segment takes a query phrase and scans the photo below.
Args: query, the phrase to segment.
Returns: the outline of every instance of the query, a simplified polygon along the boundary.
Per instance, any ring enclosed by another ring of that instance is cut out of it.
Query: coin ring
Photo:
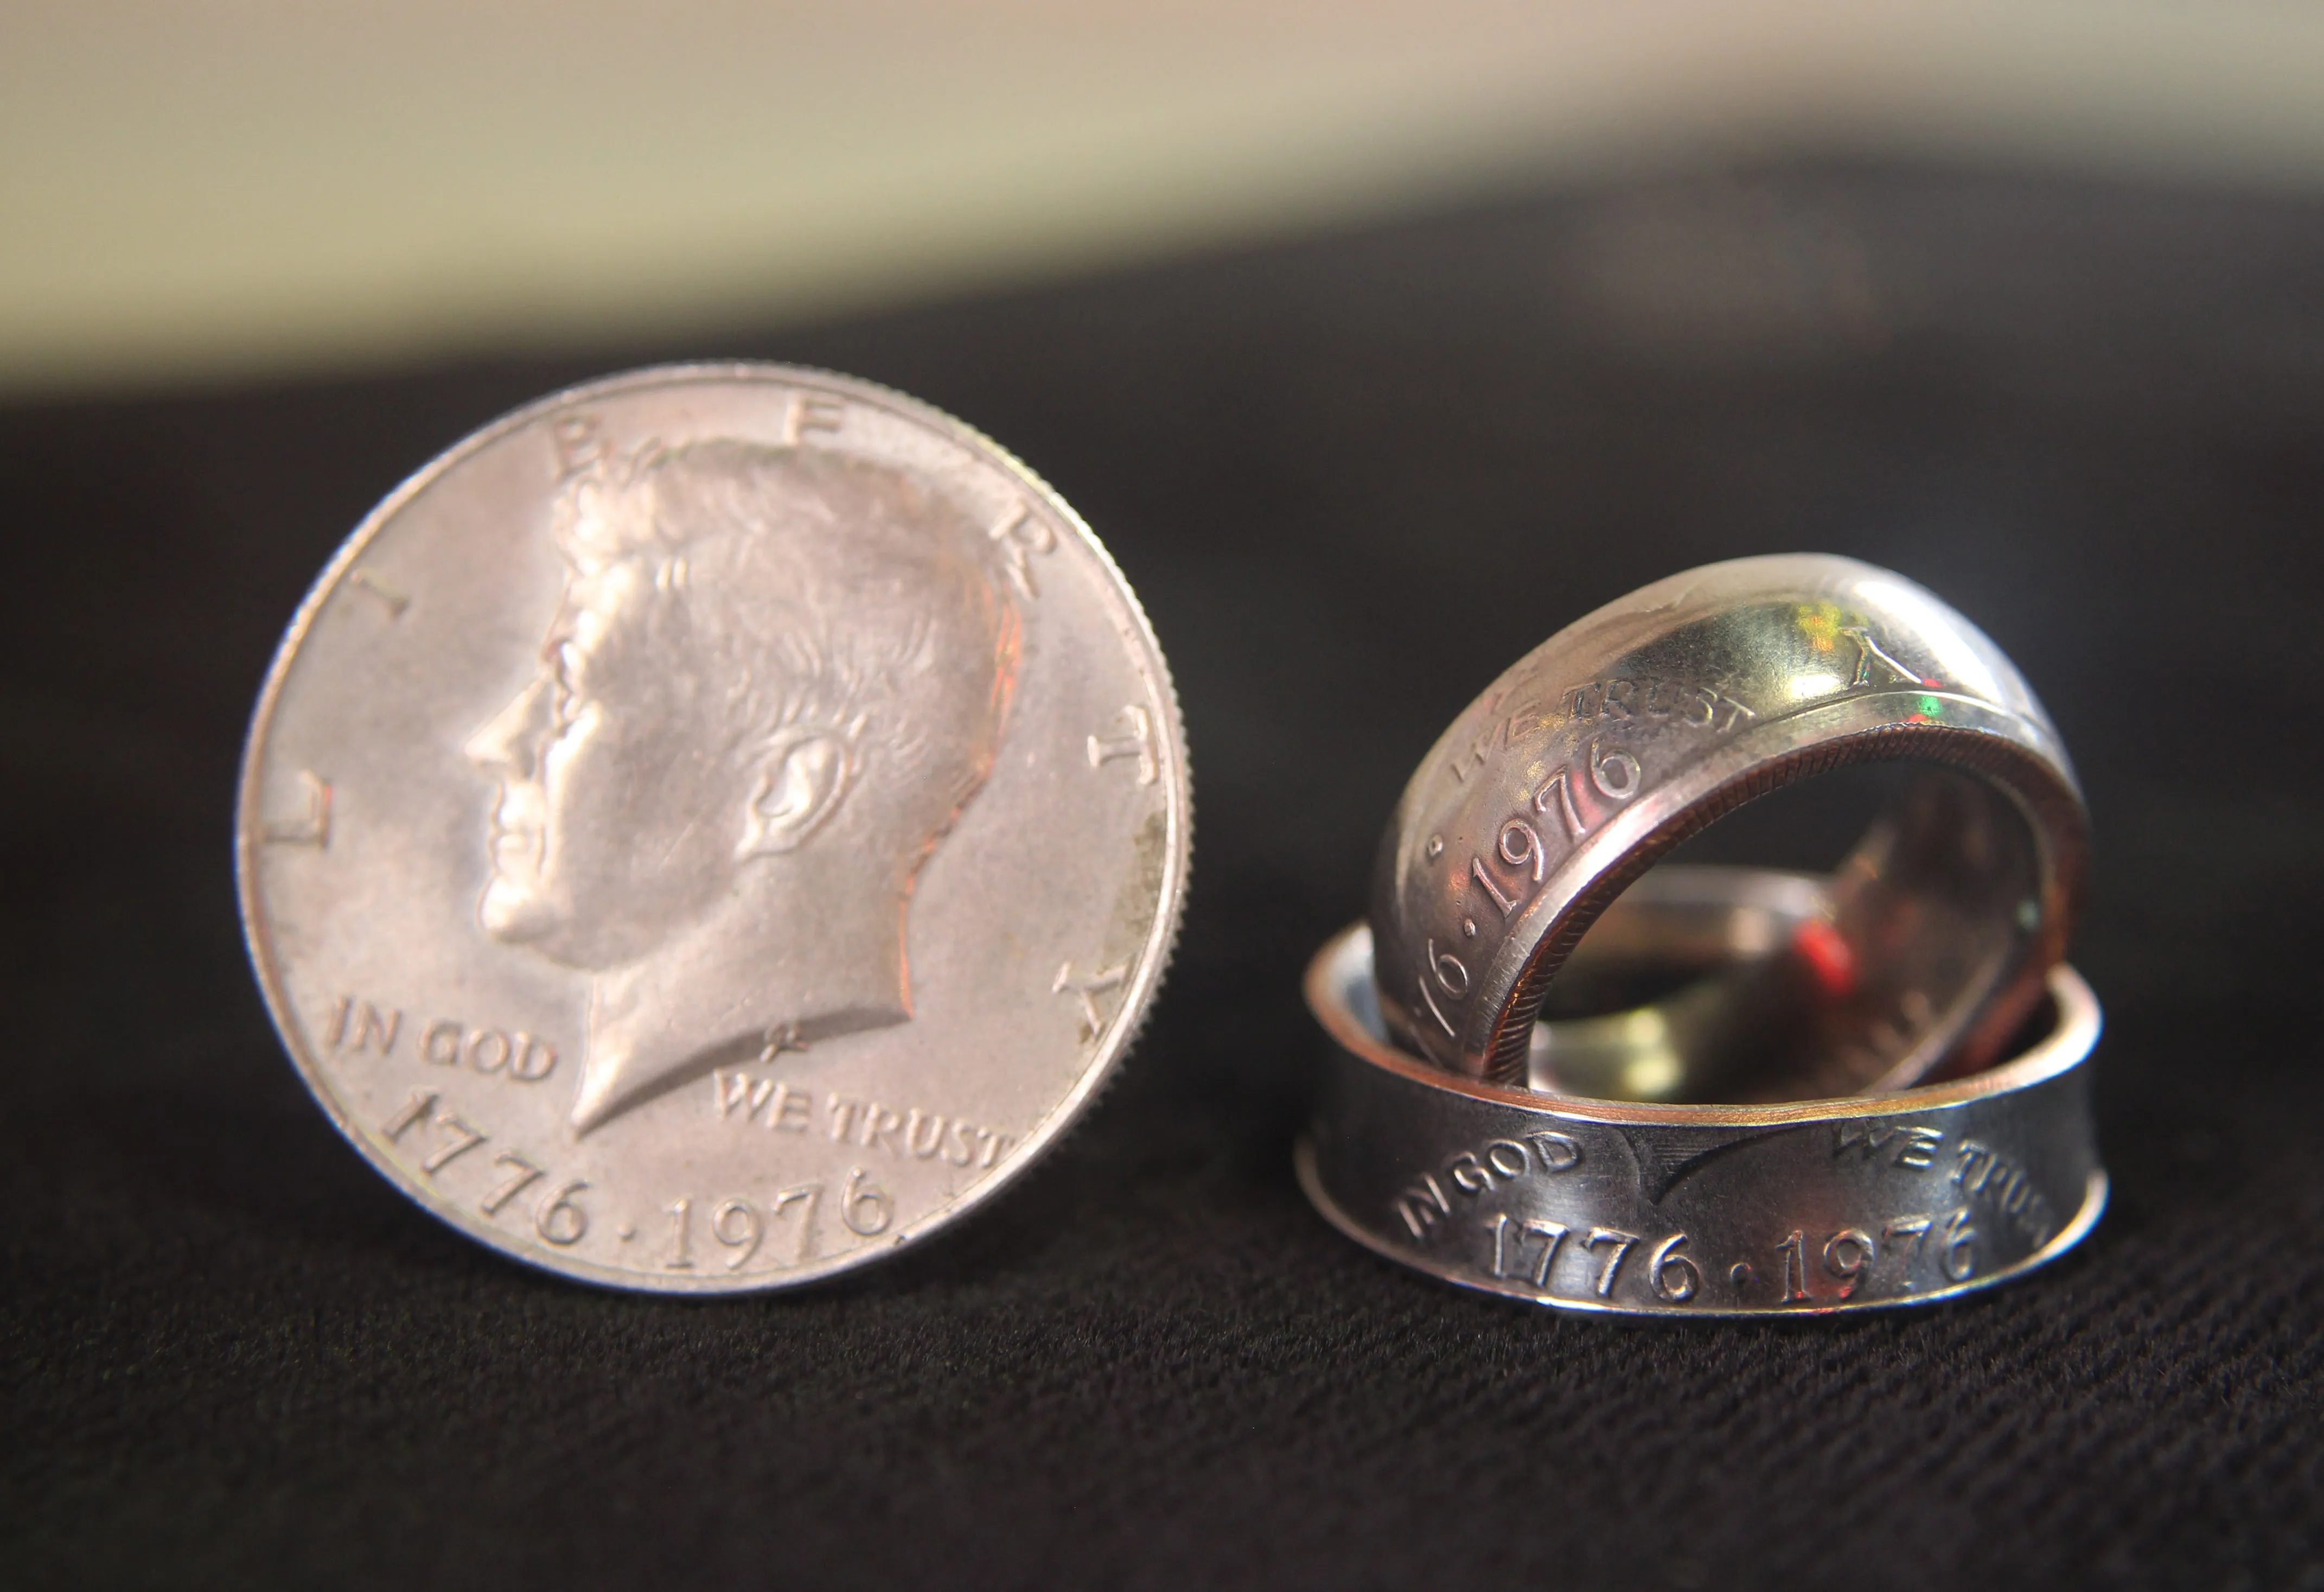
[[[1371,900],[1382,1007],[1399,1041],[1449,1071],[1509,1084],[1524,1080],[1533,1020],[1552,976],[1600,911],[1672,847],[1747,800],[1846,764],[1898,760],[1923,764],[1904,800],[1838,874],[1838,894],[1856,908],[1846,1072],[1817,1093],[1890,1088],[1988,1064],[2042,995],[2043,973],[2061,957],[2086,870],[2087,817],[2063,742],[2015,666],[1984,633],[1921,587],[1875,566],[1828,555],[1781,555],[1710,565],[1649,585],[1564,628],[1512,667],[1456,718],[1413,775],[1383,839]]]
[[[1607,908],[1563,967],[1553,994],[1561,1015],[1536,1020],[1529,1049],[1526,1087],[1540,1092],[1632,1101],[1666,1100],[1702,1074],[1703,1052],[1726,1040],[1736,1027],[1766,1020],[1771,1000],[1786,993],[1766,976],[1802,933],[1831,919],[1831,880],[1820,875],[1766,868],[1665,864],[1649,871]],[[1655,999],[1633,1005],[1621,993],[1642,985],[1657,992]],[[1755,1049],[1763,1056],[1784,1042],[1780,1030]]]
[[[639,370],[545,397],[469,435],[391,494],[342,545],[300,606],[268,672],[245,748],[235,847],[246,939],[262,989],[293,1062],[336,1125],[401,1192],[466,1236],[530,1264],[596,1284],[694,1295],[793,1287],[886,1258],[992,1198],[1062,1138],[1106,1085],[1142,1023],[1174,948],[1191,854],[1191,792],[1183,729],[1166,663],[1135,596],[1088,526],[1021,462],[951,416],[870,383],[798,367],[737,363]],[[562,847],[507,816],[512,776],[478,773],[533,716],[562,723],[561,692],[630,760],[595,789],[680,805],[752,764],[714,838],[571,824]],[[696,930],[614,969],[647,995],[732,955],[742,970],[697,1001],[643,1006],[618,1030],[590,937],[635,935],[658,903],[601,888],[673,838],[716,865],[678,880],[667,918],[766,907],[753,872],[815,858],[814,882],[882,870],[861,893],[800,883],[761,919],[796,930],[783,952]],[[678,711],[614,713],[604,695],[551,682],[574,639],[635,649],[605,663],[607,680],[673,691],[749,731],[641,762]],[[816,552],[789,530],[753,552],[761,523],[734,506],[757,490],[825,494]],[[600,912],[502,885],[586,841]],[[814,963],[817,942],[883,945],[894,966]],[[676,504],[744,537],[654,540],[679,523]],[[770,626],[755,593],[801,605],[823,627]],[[615,546],[605,501],[656,495]],[[792,670],[732,688],[733,659]],[[710,1035],[652,1054],[662,1029]],[[856,619],[882,603],[893,624],[874,634]],[[603,1034],[638,1041],[596,1066]]]
[[[1388,1043],[1371,989],[1369,927],[1359,923],[1327,943],[1310,964],[1305,994],[1330,1041],[1314,1124],[1294,1148],[1297,1179],[1318,1211],[1343,1234],[1385,1257],[1453,1284],[1565,1310],[1629,1315],[1736,1317],[1818,1315],[1935,1302],[2024,1274],[2073,1248],[2097,1224],[2108,1196],[2088,1110],[2088,1061],[2102,1024],[2097,1001],[2072,968],[2060,963],[2044,980],[2052,1010],[2047,1034],[1997,1069],[1890,1096],[1746,1107],[1628,1104],[1545,1095],[1457,1078]]]

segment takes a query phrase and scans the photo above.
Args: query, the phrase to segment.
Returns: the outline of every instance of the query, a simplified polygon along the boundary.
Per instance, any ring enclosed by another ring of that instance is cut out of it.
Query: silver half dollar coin
[[[264,682],[245,749],[235,835],[241,907],[256,973],[291,1058],[337,1125],[386,1178],[436,1217],[512,1256],[588,1282],[681,1293],[779,1289],[888,1256],[994,1195],[1065,1134],[1116,1068],[1165,972],[1188,877],[1192,802],[1183,728],[1163,655],[1133,594],[1088,526],[1024,466],[972,430],[922,403],[857,380],[782,366],[650,368],[554,395],[484,429],[420,470],[356,528],[299,609]]]

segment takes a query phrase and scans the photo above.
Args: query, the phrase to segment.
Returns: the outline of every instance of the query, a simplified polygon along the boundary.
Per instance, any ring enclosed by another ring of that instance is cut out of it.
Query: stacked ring
[[[1808,983],[1784,998],[1802,1022],[1784,1039],[1790,1095],[1887,1090],[1988,1066],[2042,996],[2046,971],[2061,958],[2085,869],[2086,817],[2070,760],[2038,699],[1998,647],[1941,600],[1899,576],[1836,556],[1787,555],[1713,564],[1646,587],[1567,627],[1512,667],[1454,721],[1408,784],[1384,843],[1371,904],[1379,1001],[1390,1032],[1425,1060],[1474,1080],[1523,1083],[1535,1023],[1553,976],[1600,911],[1674,846],[1749,799],[1846,764],[1911,761],[1917,774],[1836,875],[1825,931],[1809,942]]]
[[[2087,1063],[2101,1022],[2088,986],[2062,964],[2049,972],[2044,1005],[2028,1022],[2041,1033],[2011,1060],[1974,1076],[1892,1094],[1743,1107],[1589,1100],[1453,1078],[1391,1044],[1376,1003],[1369,929],[1359,924],[1331,941],[1311,964],[1306,996],[1332,1041],[1315,1125],[1295,1151],[1302,1187],[1330,1222],[1373,1251],[1450,1282],[1562,1309],[1664,1315],[1819,1314],[1939,1300],[1991,1284],[2044,1263],[2075,1245],[2098,1220],[2107,1194],[2087,1112]]]

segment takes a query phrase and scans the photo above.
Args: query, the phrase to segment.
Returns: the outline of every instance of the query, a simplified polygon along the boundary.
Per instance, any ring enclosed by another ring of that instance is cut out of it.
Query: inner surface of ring
[[[1776,921],[1772,901],[1728,928],[1780,937],[1760,956],[1740,958],[1623,1021],[1600,1020],[1592,1036],[1662,1034],[1659,1056],[1622,1055],[1618,1043],[1593,1060],[1572,1052],[1544,1078],[1543,1024],[1524,1027],[1532,1086],[1610,1097],[1736,1103],[1834,1097],[1910,1087],[1947,1060],[1964,1070],[1982,1064],[2026,1010],[2003,989],[2041,926],[2041,867],[2034,831],[2000,788],[1941,765],[1901,768],[1887,801],[1805,912]],[[1539,1018],[1609,1012],[1622,1004],[1604,986],[1619,945],[1660,942],[1663,967],[1670,967],[1678,912],[1706,920],[1722,910],[1697,880],[1702,875],[1761,876],[1759,870],[1662,866],[1625,890],[1616,877],[1576,903],[1571,917],[1584,927],[1552,977],[1520,985],[1518,996]],[[1932,1046],[1990,1023],[1995,1039],[1932,1054]],[[1660,836],[1640,851],[1660,856],[1675,840]]]
[[[1982,1066],[2022,1020],[2039,985],[2015,999],[2005,986],[2043,927],[2042,869],[2034,831],[2004,790],[1952,768],[1916,765],[1832,876],[1820,913],[1797,922],[1773,953],[1688,992],[1671,1010],[1684,1035],[1683,1062],[1653,1095],[1623,1091],[1623,1097],[1732,1103],[1830,1097],[1901,1088],[1934,1074],[1942,1061],[1961,1071]],[[1544,1002],[1589,959],[1577,956],[1624,907],[1628,868],[1576,901],[1565,925],[1545,939],[1535,966],[1548,971],[1520,982],[1506,1032],[1523,1037],[1530,1057]],[[1636,864],[1647,865],[1726,811],[1708,801],[1634,853]]]
[[[2063,963],[2054,966],[1989,1067],[1923,1083],[1901,1094],[1910,1099],[1928,1091],[2020,1088],[2087,1056],[2098,1031],[2099,1015],[2087,986]],[[1379,1000],[1373,943],[1368,924],[1360,922],[1328,942],[1311,962],[1306,981],[1308,1005],[1338,1044],[1358,1058],[1377,1065],[1400,1059],[1408,1069],[1436,1070],[1401,1045]],[[1708,913],[1683,902],[1663,902],[1629,921],[1655,943],[1632,948],[1653,964],[1652,975],[1667,993],[1675,970],[1680,994],[1694,987],[1707,976],[1684,976],[1702,955],[1720,956],[1715,941],[1732,931],[1727,953],[1747,962],[1756,954],[1748,949],[1767,925],[1795,920],[1802,914],[1783,902],[1733,911],[1715,903]],[[1520,1085],[1545,1097],[1544,1104],[1598,1099],[1613,1110],[1706,1111],[1714,1121],[1732,1121],[1734,1113],[1757,1113],[1794,1105],[1844,1105],[1850,1097],[1718,1103],[1637,1098],[1614,1088],[1591,1096],[1554,1070],[1545,1070],[1538,1081]],[[1665,871],[1671,875],[1731,875],[1755,891],[1766,883],[1784,882],[1821,893],[1826,882],[1781,870],[1678,865]],[[1635,1013],[1607,1013],[1599,1017],[1542,1019],[1538,1044],[1546,1051],[1583,1039],[1587,1025],[1608,1019],[1622,1021]],[[1676,969],[1663,963],[1665,950],[1680,959]],[[1682,895],[1697,886],[1691,881],[1680,886]],[[1672,1116],[1642,1119],[1669,1124]],[[1674,940],[1661,937],[1675,928]]]
[[[1668,864],[1651,871],[1608,909],[1570,957],[1532,1031],[1526,1083],[1536,1090],[1605,1099],[1689,1102],[1709,1097],[1726,1080],[1783,1069],[1749,1066],[1769,1032],[1762,992],[1782,988],[1766,974],[1798,940],[1829,921],[1832,897],[1828,877],[1769,869]]]

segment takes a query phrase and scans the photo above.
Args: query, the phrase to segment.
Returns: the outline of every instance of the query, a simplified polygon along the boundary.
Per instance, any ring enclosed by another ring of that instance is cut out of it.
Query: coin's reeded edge
[[[625,1291],[692,1297],[752,1295],[799,1288],[879,1263],[983,1205],[1054,1151],[1109,1084],[1140,1032],[1175,953],[1192,868],[1192,779],[1180,702],[1158,640],[1136,593],[1092,528],[1041,476],[985,434],[932,405],[878,384],[815,367],[757,361],[699,361],[649,366],[574,385],[530,402],[471,431],[403,479],[348,534],[303,597],[269,662],[244,738],[235,800],[235,875],[244,940],[272,1021],[302,1080],[341,1135],[404,1197],[431,1217],[501,1254],[560,1279]],[[1162,711],[1167,745],[1165,810],[1169,826],[1159,900],[1135,975],[1102,1046],[1084,1065],[1079,1080],[1000,1167],[941,1208],[868,1245],[824,1262],[748,1279],[672,1278],[544,1254],[411,1184],[367,1125],[355,1122],[303,1041],[303,1031],[262,928],[267,919],[255,878],[261,768],[266,739],[290,667],[324,606],[380,532],[417,496],[463,461],[551,412],[596,399],[706,380],[820,388],[934,430],[1015,479],[1073,533],[1108,577],[1102,598],[1114,605],[1116,631],[1132,643],[1132,666]]]

